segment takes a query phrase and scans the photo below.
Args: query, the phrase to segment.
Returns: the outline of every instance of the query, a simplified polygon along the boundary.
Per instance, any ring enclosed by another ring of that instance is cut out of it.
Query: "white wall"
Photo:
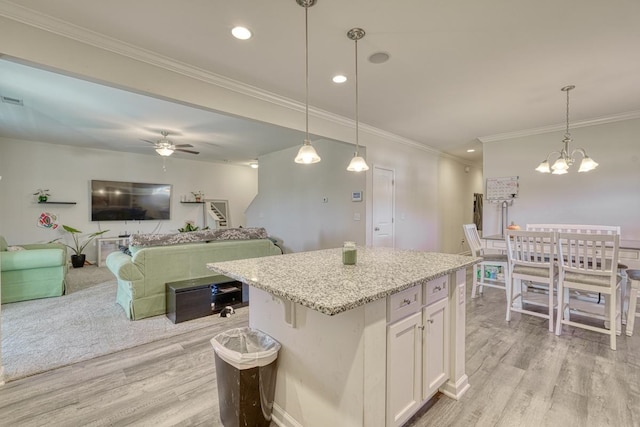
[[[329,248],[342,246],[344,241],[354,241],[360,245],[365,245],[365,202],[351,202],[351,192],[365,190],[365,174],[345,171],[354,151],[352,144],[328,140],[313,141],[314,147],[322,159],[320,163],[309,165],[296,164],[293,160],[298,152],[299,146],[259,157],[259,193],[247,211],[247,221],[266,228],[272,235],[282,240],[286,252],[296,252]],[[361,155],[366,155],[366,149],[361,149]],[[356,214],[360,216],[360,220],[353,220]]]
[[[49,241],[67,233],[40,228],[36,225],[40,212],[45,211],[57,214],[61,224],[70,225],[86,233],[104,229],[110,230],[105,236],[116,236],[123,233],[174,232],[184,225],[185,220],[195,220],[198,226],[203,226],[204,213],[203,204],[180,204],[180,195],[190,195],[191,191],[203,191],[206,198],[229,200],[231,226],[252,226],[245,219],[244,212],[257,193],[257,172],[249,167],[209,163],[193,160],[186,160],[170,157],[166,161],[166,172],[164,172],[160,156],[135,154],[93,149],[86,149],[35,142],[0,138],[0,235],[4,235],[10,245]],[[101,179],[119,181],[166,183],[173,185],[171,220],[161,221],[112,221],[90,222],[90,179]],[[36,197],[32,195],[39,188],[49,189],[51,194],[50,201],[75,201],[76,205],[36,204]],[[96,247],[92,245],[85,251],[89,260],[96,260]]]
[[[569,173],[564,175],[540,174],[533,169],[550,153],[561,149],[564,132],[560,131],[484,144],[484,178],[519,176],[519,196],[509,209],[509,220],[521,225],[528,223],[562,223],[616,225],[621,226],[623,240],[640,240],[640,142],[640,119],[570,129],[574,142],[570,144],[570,150],[581,146],[599,164],[599,168],[587,173],[577,173],[581,156],[577,154],[578,163],[571,168]],[[485,202],[484,235],[500,233],[500,207]]]
[[[484,193],[483,186],[482,169],[474,166],[465,165],[451,158],[443,157],[439,164],[439,196],[438,200],[439,214],[439,226],[441,245],[440,251],[448,253],[464,253],[470,250],[465,239],[462,224],[473,223],[473,213],[474,193]]]

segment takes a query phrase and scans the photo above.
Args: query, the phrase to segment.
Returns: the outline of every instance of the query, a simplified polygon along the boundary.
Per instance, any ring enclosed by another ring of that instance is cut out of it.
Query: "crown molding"
[[[492,135],[477,138],[483,143],[487,143],[494,142],[547,133],[560,131],[564,131],[566,128],[566,124],[558,124],[549,126],[518,131]],[[632,111],[615,115],[595,118],[572,123],[571,124],[571,129],[576,128],[599,125],[621,121],[636,119],[640,118],[640,111]]]
[[[305,112],[305,104],[221,75],[216,74],[164,56],[159,54],[96,32],[29,9],[7,0],[0,0],[0,15],[27,25],[105,50],[170,71],[217,86],[297,112]],[[398,143],[441,156],[464,162],[464,160],[431,147],[372,126],[360,123],[359,129],[393,143]],[[317,118],[343,126],[355,128],[355,121],[336,114],[309,106],[309,114]]]

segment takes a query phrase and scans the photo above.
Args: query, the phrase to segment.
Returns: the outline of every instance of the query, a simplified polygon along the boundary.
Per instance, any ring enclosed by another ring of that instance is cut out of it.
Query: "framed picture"
[[[363,195],[362,191],[353,191],[352,194],[352,202],[361,202],[363,199]]]

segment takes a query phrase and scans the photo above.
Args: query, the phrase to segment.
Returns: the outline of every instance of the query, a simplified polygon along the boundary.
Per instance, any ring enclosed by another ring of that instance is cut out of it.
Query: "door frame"
[[[374,215],[376,201],[374,196],[375,192],[375,172],[377,169],[390,171],[392,175],[392,184],[391,205],[392,225],[391,223],[392,243],[392,247],[395,248],[395,180],[396,182],[395,170],[394,168],[376,164],[372,165],[371,184],[371,223],[368,229],[370,238],[369,244],[373,247],[374,243],[375,213]]]

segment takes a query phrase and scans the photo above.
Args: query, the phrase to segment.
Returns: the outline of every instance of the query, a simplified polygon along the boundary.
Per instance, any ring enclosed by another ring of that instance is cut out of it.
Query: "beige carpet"
[[[5,369],[5,381],[13,380],[92,358],[190,331],[211,326],[228,320],[215,315],[173,325],[164,315],[136,321],[128,321],[122,308],[115,303],[116,280],[106,268],[86,267],[70,271],[67,283],[67,296],[6,304],[2,305],[2,358]],[[248,307],[237,309],[236,316],[248,317]]]

